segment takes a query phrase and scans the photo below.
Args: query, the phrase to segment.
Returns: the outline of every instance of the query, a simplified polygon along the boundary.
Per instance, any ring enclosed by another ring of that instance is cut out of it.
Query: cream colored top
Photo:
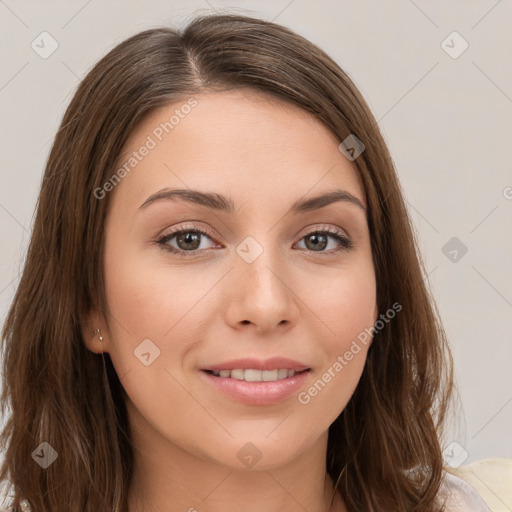
[[[490,508],[486,505],[482,498],[472,486],[463,479],[444,471],[444,478],[442,486],[439,493],[439,498],[442,499],[446,498],[446,512],[491,512]]]
[[[473,487],[464,480],[444,471],[444,480],[439,495],[441,500],[446,499],[446,512],[491,512],[483,500]],[[31,512],[27,503],[22,503],[23,512]],[[11,508],[1,508],[0,512],[12,512]]]

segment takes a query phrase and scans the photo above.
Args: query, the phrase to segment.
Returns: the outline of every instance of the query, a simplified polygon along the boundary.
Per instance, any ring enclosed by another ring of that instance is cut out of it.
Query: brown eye
[[[157,242],[163,248],[168,251],[179,256],[194,256],[212,247],[201,247],[203,237],[212,242],[212,237],[206,232],[200,229],[183,227],[161,237]],[[304,236],[299,243],[305,241],[306,251],[322,254],[331,254],[340,251],[347,251],[353,248],[353,244],[349,238],[345,236],[342,232],[331,228],[312,232]]]
[[[193,250],[197,249],[200,245],[201,239],[200,241],[201,234],[197,232],[188,231],[186,232],[182,232],[176,235],[176,243],[180,249],[187,250]]]
[[[165,235],[156,242],[166,250],[181,256],[192,256],[203,250],[207,248],[201,246],[202,239],[205,238],[211,241],[209,234],[201,230],[186,228],[182,228]],[[174,241],[175,245],[171,245],[170,241]]]
[[[328,237],[324,234],[318,234],[314,233],[307,236],[303,238],[306,240],[306,247],[310,250],[316,251],[317,250],[323,250],[328,244]],[[309,240],[309,245],[308,243]]]
[[[353,247],[351,240],[337,231],[324,230],[322,231],[317,231],[310,233],[302,238],[305,242],[306,249],[312,252],[324,253],[329,253],[339,251],[346,251],[352,249]],[[326,251],[329,244],[329,239],[335,240],[336,242],[333,247]],[[338,247],[336,247],[336,243],[337,243]]]

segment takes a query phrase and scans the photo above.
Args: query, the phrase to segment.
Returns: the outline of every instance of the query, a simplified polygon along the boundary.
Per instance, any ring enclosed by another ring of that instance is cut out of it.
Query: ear
[[[100,354],[108,351],[107,346],[108,333],[104,316],[95,310],[92,310],[81,319],[80,323],[83,342],[89,350],[95,353]]]

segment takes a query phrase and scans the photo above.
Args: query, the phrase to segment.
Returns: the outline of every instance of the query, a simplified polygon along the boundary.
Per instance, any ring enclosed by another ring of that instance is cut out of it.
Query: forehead
[[[236,198],[237,192],[245,198],[250,190],[250,198],[285,201],[288,194],[292,200],[309,192],[315,193],[328,188],[341,187],[350,192],[365,203],[363,187],[356,168],[338,149],[339,142],[334,134],[315,116],[296,106],[267,94],[247,89],[232,91],[196,94],[165,106],[150,114],[130,135],[117,164],[121,166],[130,160],[133,165],[114,193],[141,204],[146,196],[163,187],[175,187],[222,191]]]

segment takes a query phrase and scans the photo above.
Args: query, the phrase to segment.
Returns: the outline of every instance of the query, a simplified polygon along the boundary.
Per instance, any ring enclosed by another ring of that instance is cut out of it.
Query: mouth
[[[273,382],[291,378],[298,374],[308,372],[312,369],[308,368],[301,370],[282,368],[272,370],[244,369],[240,368],[238,369],[208,370],[202,370],[205,372],[215,377],[239,380],[249,382]]]
[[[280,359],[272,361],[261,362],[245,360],[246,365],[240,360],[201,370],[205,383],[219,396],[241,404],[253,406],[266,406],[275,405],[288,400],[307,384],[312,368],[293,361]]]

